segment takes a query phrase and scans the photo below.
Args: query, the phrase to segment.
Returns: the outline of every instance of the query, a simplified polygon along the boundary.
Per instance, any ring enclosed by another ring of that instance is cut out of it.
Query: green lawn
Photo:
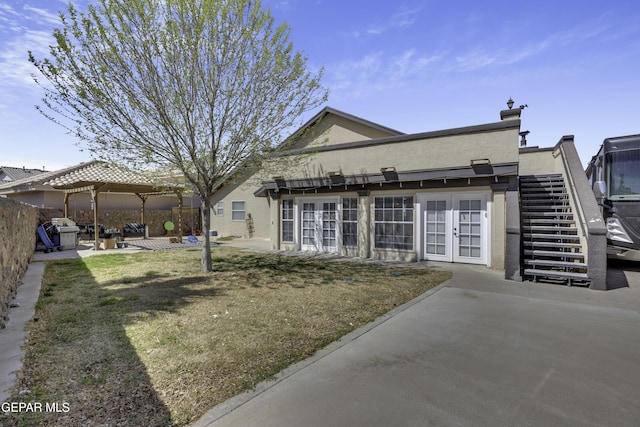
[[[215,405],[272,377],[284,368],[313,354],[319,349],[448,279],[451,273],[429,270],[249,253],[231,248],[216,248],[213,254],[214,273],[200,273],[200,249],[106,255],[47,263],[36,313],[38,320],[30,323],[24,365],[11,401],[68,404],[68,411],[0,416],[0,425],[184,425],[194,421]]]

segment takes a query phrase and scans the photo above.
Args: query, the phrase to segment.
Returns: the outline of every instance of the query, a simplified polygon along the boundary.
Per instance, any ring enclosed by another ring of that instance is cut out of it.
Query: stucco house
[[[545,278],[586,282],[597,288],[603,287],[602,262],[593,257],[594,267],[587,273],[589,251],[602,247],[602,238],[588,248],[590,234],[587,226],[562,229],[581,244],[564,251],[578,254],[574,259],[560,253],[549,255],[549,243],[565,238],[537,232],[550,218],[535,211],[540,206],[557,211],[557,206],[535,205],[534,209],[522,209],[521,188],[524,176],[534,180],[532,185],[546,187],[549,179],[587,181],[570,137],[563,137],[554,148],[520,147],[521,108],[502,110],[498,122],[413,134],[406,134],[343,112],[326,107],[294,134],[304,134],[284,156],[306,156],[301,165],[290,169],[281,168],[266,178],[263,170],[245,180],[230,180],[213,197],[211,227],[220,236],[237,236],[269,239],[272,249],[327,252],[356,257],[412,261],[424,260],[479,264],[505,272],[505,277],[517,280]],[[562,212],[572,211],[584,214],[578,195],[569,193],[563,200]],[[535,242],[522,242],[527,235],[537,235]],[[573,170],[566,168],[566,158],[574,159]],[[586,188],[581,198],[593,198]],[[587,221],[578,217],[573,223]]]

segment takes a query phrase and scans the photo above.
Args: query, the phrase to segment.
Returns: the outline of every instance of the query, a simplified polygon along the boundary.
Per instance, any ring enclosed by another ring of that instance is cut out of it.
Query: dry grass
[[[68,402],[69,412],[27,414],[0,417],[0,424],[13,425],[184,425],[195,420],[212,407],[272,376],[287,366],[309,356],[329,343],[435,286],[450,277],[450,273],[410,268],[386,267],[345,262],[331,262],[284,256],[249,254],[228,247],[214,251],[214,274],[199,273],[200,251],[183,250],[125,255],[106,255],[79,260],[51,262],[47,265],[36,315],[40,320],[31,323],[23,370],[19,375],[19,386],[12,396],[12,402]],[[18,391],[26,389],[30,391],[19,396]]]

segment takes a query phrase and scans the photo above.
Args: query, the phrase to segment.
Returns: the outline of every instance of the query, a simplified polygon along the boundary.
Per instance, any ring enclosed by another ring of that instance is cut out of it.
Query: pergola
[[[181,243],[183,193],[184,186],[173,184],[158,184],[142,174],[129,169],[104,162],[95,160],[48,174],[46,180],[42,181],[42,184],[64,191],[64,215],[68,218],[69,210],[69,196],[76,193],[89,192],[93,203],[95,240],[94,245],[95,250],[99,250],[99,226],[98,222],[99,204],[99,194],[104,192],[127,193],[134,194],[141,199],[141,223],[145,224],[145,204],[148,197],[156,195],[176,194],[178,198],[178,228],[179,232],[177,237]]]

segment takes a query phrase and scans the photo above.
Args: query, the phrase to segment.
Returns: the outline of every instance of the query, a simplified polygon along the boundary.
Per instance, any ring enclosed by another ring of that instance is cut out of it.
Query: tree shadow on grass
[[[29,340],[25,348],[24,369],[18,374],[18,381],[11,397],[12,402],[50,403],[57,402],[69,411],[10,414],[0,415],[0,425],[54,425],[58,426],[97,425],[139,425],[160,426],[172,424],[171,413],[160,397],[163,390],[155,390],[147,368],[138,355],[127,334],[126,326],[138,315],[155,317],[163,312],[174,312],[200,298],[223,296],[229,288],[202,284],[202,277],[180,277],[164,274],[153,274],[98,283],[82,259],[51,262],[47,265],[35,316],[38,320],[31,323],[29,329]]]

